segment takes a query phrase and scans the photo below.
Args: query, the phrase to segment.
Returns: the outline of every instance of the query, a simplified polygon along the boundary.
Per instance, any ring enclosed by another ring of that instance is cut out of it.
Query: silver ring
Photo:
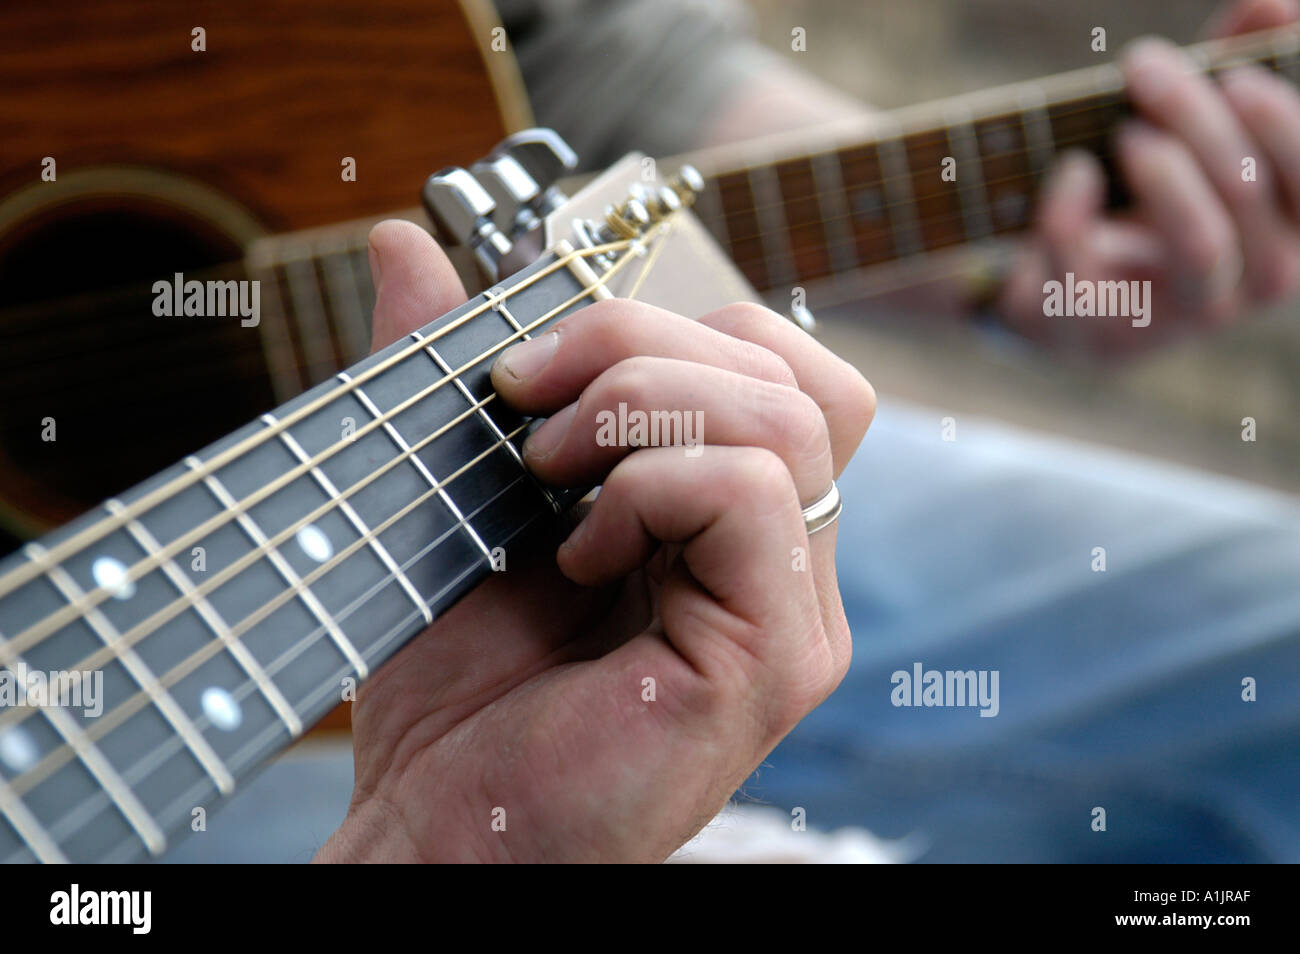
[[[838,518],[842,509],[842,500],[841,495],[836,484],[833,480],[831,487],[824,496],[802,510],[808,535],[811,535],[835,522]]]

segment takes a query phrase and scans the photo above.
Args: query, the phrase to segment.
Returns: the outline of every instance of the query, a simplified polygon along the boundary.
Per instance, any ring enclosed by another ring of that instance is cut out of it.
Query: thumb
[[[374,226],[369,235],[369,255],[373,281],[376,289],[376,303],[373,316],[372,351],[383,347],[419,328],[464,302],[467,296],[451,262],[433,238],[420,226],[405,220],[386,220]]]

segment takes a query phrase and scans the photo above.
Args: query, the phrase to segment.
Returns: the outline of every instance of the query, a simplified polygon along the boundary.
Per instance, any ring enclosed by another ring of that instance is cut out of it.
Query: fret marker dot
[[[27,733],[19,727],[12,727],[0,734],[0,759],[11,772],[20,774],[36,762],[38,755],[36,747]]]
[[[303,527],[297,532],[296,537],[298,544],[306,555],[315,562],[322,563],[329,559],[333,553],[333,547],[327,536],[319,528],[310,524]]]
[[[201,704],[203,711],[215,727],[224,731],[231,731],[239,727],[242,722],[242,710],[237,700],[225,689],[218,687],[210,687],[202,693]]]
[[[119,561],[109,556],[101,556],[92,563],[91,574],[97,586],[107,590],[117,599],[124,600],[131,598],[136,592],[135,582],[127,578],[127,568]]]

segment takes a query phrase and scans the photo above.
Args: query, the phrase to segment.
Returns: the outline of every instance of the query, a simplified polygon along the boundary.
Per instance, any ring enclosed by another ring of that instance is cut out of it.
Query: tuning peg
[[[528,206],[537,216],[544,217],[565,201],[565,196],[553,184],[560,178],[577,168],[578,156],[559,135],[552,130],[544,128],[531,128],[510,135],[495,147],[489,159],[510,156],[539,185],[540,195]]]
[[[511,251],[512,244],[492,220],[495,204],[491,196],[467,170],[459,167],[449,167],[429,177],[422,190],[423,202],[442,240],[446,242],[468,246],[485,272],[494,278],[499,275],[501,259]]]
[[[669,186],[677,195],[683,206],[690,206],[705,187],[705,182],[702,176],[694,166],[687,164],[680,167],[677,173],[669,179]]]
[[[666,185],[651,189],[638,182],[631,185],[629,189],[630,197],[639,201],[648,211],[653,221],[657,221],[681,209],[682,203],[676,191]]]
[[[471,172],[495,202],[494,223],[513,240],[526,233],[538,225],[540,220],[531,206],[541,197],[541,189],[535,179],[508,153],[492,158],[484,159],[471,166]]]
[[[633,196],[618,207],[610,206],[606,208],[606,222],[611,238],[634,239],[641,235],[653,220],[651,215],[641,200]]]

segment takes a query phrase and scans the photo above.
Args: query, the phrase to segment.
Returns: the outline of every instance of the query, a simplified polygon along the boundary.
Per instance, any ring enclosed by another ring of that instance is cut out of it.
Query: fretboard
[[[870,121],[870,128],[826,131],[833,144],[809,152],[806,132],[686,157],[704,173],[709,185],[697,204],[697,214],[757,290],[788,295],[791,286],[924,258],[937,252],[1021,231],[1031,222],[1037,188],[1055,154],[1074,148],[1090,151],[1110,167],[1113,127],[1129,110],[1119,67],[1109,63],[1035,82],[1019,84],[892,112]],[[1239,62],[1256,62],[1300,84],[1300,30],[1289,28],[1188,48],[1191,56],[1212,74]],[[1124,201],[1122,189],[1112,188],[1112,205]]]
[[[288,744],[485,575],[505,566],[509,547],[531,525],[570,504],[583,490],[546,490],[527,473],[518,453],[529,422],[495,400],[488,376],[493,359],[507,345],[606,294],[585,262],[565,250],[551,253],[501,286],[315,387],[235,433],[0,563],[0,672],[10,684],[33,673],[67,674],[60,706],[0,700],[0,861],[53,860],[122,861],[161,851],[175,833],[188,830],[196,810],[232,790],[238,778]]]
[[[808,131],[684,157],[706,174],[707,186],[694,211],[759,292],[783,298],[795,284],[812,284],[828,278],[906,272],[889,266],[921,263],[937,253],[1016,233],[1031,223],[1039,184],[1055,155],[1071,147],[1090,151],[1110,167],[1113,127],[1129,110],[1118,66],[1108,63],[1063,74],[894,111],[846,128]],[[263,239],[252,248],[245,264],[251,276],[263,281],[263,346],[278,394],[285,397],[325,379],[364,352],[373,297],[366,256],[367,221]],[[1300,84],[1300,28],[1287,28],[1190,47],[1187,52],[1212,73],[1239,62],[1254,62]],[[1123,203],[1123,189],[1114,185],[1111,204]],[[952,159],[953,179],[943,178],[945,159]]]

